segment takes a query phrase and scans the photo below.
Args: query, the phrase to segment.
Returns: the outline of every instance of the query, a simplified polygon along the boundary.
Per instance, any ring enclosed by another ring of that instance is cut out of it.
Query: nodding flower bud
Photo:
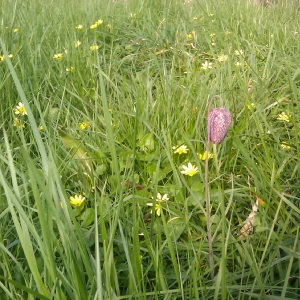
[[[232,119],[232,117],[228,110],[224,108],[215,108],[210,111],[210,112],[208,116],[208,141],[210,141],[214,144],[220,144],[224,139],[227,133],[231,123]]]

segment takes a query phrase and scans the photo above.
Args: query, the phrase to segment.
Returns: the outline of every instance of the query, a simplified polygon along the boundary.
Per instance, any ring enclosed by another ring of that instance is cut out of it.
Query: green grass
[[[300,74],[299,62],[300,40],[300,11],[297,3],[276,1],[269,5],[253,5],[246,1],[160,1],[156,0],[102,1],[22,1],[4,1],[1,8],[0,115],[0,299],[300,299],[300,227],[299,158]],[[197,154],[205,152],[208,102],[215,95],[221,95],[234,120],[224,141],[214,149],[214,158],[209,161],[210,196],[215,278],[211,279],[208,258],[208,243],[205,214],[204,163]],[[241,238],[240,233],[257,199],[261,199],[254,221],[254,231]],[[182,167],[190,162],[197,166],[200,172],[191,178],[181,174]],[[70,197],[77,194],[86,198],[78,208],[70,203]],[[20,101],[24,104],[28,115],[15,115],[14,110]],[[173,146],[187,145],[189,152],[175,155]],[[169,201],[156,202],[157,193],[168,195]],[[160,205],[160,216],[150,209],[149,203]],[[288,122],[277,119],[283,111],[290,116]],[[104,22],[93,30],[89,27],[101,18]],[[52,57],[59,53],[64,54],[60,61]],[[211,68],[203,69],[204,62],[211,63]],[[88,125],[84,130],[79,126],[83,121]],[[74,28],[80,24],[84,25],[81,30]],[[228,58],[220,62],[221,54]],[[93,51],[90,46],[100,47]],[[283,148],[285,142],[290,148]]]

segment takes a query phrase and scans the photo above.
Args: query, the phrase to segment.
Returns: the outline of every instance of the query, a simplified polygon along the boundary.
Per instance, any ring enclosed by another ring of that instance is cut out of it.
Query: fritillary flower
[[[215,144],[220,144],[224,139],[227,133],[231,123],[232,119],[232,117],[230,113],[224,108],[215,108],[210,111],[208,118],[208,140]]]

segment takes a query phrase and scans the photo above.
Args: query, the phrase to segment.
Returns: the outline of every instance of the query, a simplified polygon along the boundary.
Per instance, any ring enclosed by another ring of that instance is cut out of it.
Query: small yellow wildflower
[[[100,19],[94,23],[98,25],[96,26],[98,26],[102,25],[104,21],[101,19]]]
[[[72,195],[70,198],[70,203],[73,205],[78,207],[81,206],[85,199],[86,198],[81,195],[76,195],[73,197]]]
[[[82,26],[84,25],[80,24],[74,28],[76,28],[76,29],[80,30],[84,27]]]
[[[238,61],[234,63],[236,65],[234,66],[240,67],[242,65],[240,61],[239,63]]]
[[[55,54],[53,57],[54,59],[61,60],[62,59],[64,54],[62,53],[57,53],[59,54]]]
[[[136,14],[130,13],[130,18],[135,18],[136,16]]]
[[[183,165],[182,168],[185,169],[180,172],[183,174],[189,176],[193,176],[199,172],[198,168],[194,165],[191,164],[193,163],[188,163],[188,166]]]
[[[78,40],[74,42],[76,48],[78,48],[81,44],[82,43]]]
[[[39,125],[38,130],[41,131],[43,130],[43,126],[41,125]]]
[[[155,211],[157,216],[160,216],[161,215],[161,211],[162,207],[159,203],[156,202],[161,202],[169,200],[168,196],[169,195],[165,194],[163,196],[159,193],[157,193],[156,201],[155,206]],[[153,205],[153,203],[147,203],[147,207],[148,206],[152,207]],[[152,209],[151,212],[152,214]]]
[[[94,51],[99,49],[99,46],[97,45],[92,45],[91,47],[90,45],[90,50]]]
[[[248,109],[255,108],[255,104],[253,103],[249,104],[246,105],[246,106]]]
[[[20,30],[17,28],[16,28],[12,30],[14,31],[12,32],[16,33]]]
[[[194,37],[192,33],[188,33],[190,34],[187,34],[187,39],[193,39],[193,37]]]
[[[292,116],[288,113],[283,112],[277,116],[277,120],[283,121],[285,122],[289,122],[291,117]]]
[[[69,67],[71,68],[66,68],[66,72],[68,72],[69,73],[74,71],[74,67]]]
[[[0,62],[3,62],[5,60],[5,56],[0,56]],[[13,58],[13,55],[11,54],[9,54],[8,57],[9,58],[11,58],[9,59]]]
[[[213,42],[212,41],[211,46],[215,47],[213,46],[216,46],[216,44],[217,43]]]
[[[282,148],[285,149],[290,149],[291,148],[288,144],[287,142],[282,142],[281,145]]]
[[[197,17],[193,17],[193,20],[197,20],[199,18]]]
[[[213,17],[215,15],[211,13],[207,16]]]
[[[202,154],[198,154],[198,157],[202,160],[206,160],[206,155],[207,151],[206,151]],[[213,158],[213,153],[208,152],[208,159],[209,159]]]
[[[25,126],[20,119],[16,118],[14,123],[13,126],[20,128],[25,128]]]
[[[212,63],[210,62],[204,61],[206,62],[202,63],[202,65],[201,69],[205,70],[212,69]]]
[[[240,56],[243,55],[243,50],[235,50],[234,53],[236,56]]]
[[[90,26],[90,29],[94,29],[98,27],[98,25],[96,24],[94,24]]]
[[[229,56],[225,55],[221,54],[223,55],[219,55],[217,59],[220,63],[227,61],[228,57]]]
[[[215,37],[215,33],[211,33],[210,36],[211,39]]]
[[[19,114],[23,116],[26,115],[27,115],[27,113],[25,107],[22,102],[19,102],[17,106],[12,110],[14,110],[14,114],[19,115]]]
[[[89,128],[91,124],[90,121],[84,121],[81,123],[79,123],[79,127],[81,130],[85,130],[88,126]]]
[[[270,38],[273,39],[274,37],[273,33],[272,35],[271,33]]]
[[[179,154],[179,155],[184,153],[188,153],[186,152],[189,151],[189,150],[186,145],[180,145],[182,146],[177,147],[179,146],[173,146],[172,148],[174,151],[175,149],[174,154]]]

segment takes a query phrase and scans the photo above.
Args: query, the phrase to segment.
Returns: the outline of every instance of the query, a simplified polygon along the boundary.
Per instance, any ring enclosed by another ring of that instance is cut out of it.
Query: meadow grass
[[[16,0],[2,3],[1,13],[0,84],[1,133],[0,172],[0,299],[299,299],[300,288],[299,189],[299,161],[300,72],[299,63],[300,39],[300,11],[297,3],[276,1],[268,5],[259,5],[246,1],[204,1],[130,0],[126,1]],[[211,279],[208,258],[209,251],[205,215],[205,162],[203,158],[206,142],[208,102],[215,95],[221,95],[234,120],[223,143],[210,149],[213,154],[209,161],[209,179],[215,277]],[[185,176],[181,170],[191,162],[199,171],[193,176]],[[174,153],[179,146],[187,146],[186,153]]]

